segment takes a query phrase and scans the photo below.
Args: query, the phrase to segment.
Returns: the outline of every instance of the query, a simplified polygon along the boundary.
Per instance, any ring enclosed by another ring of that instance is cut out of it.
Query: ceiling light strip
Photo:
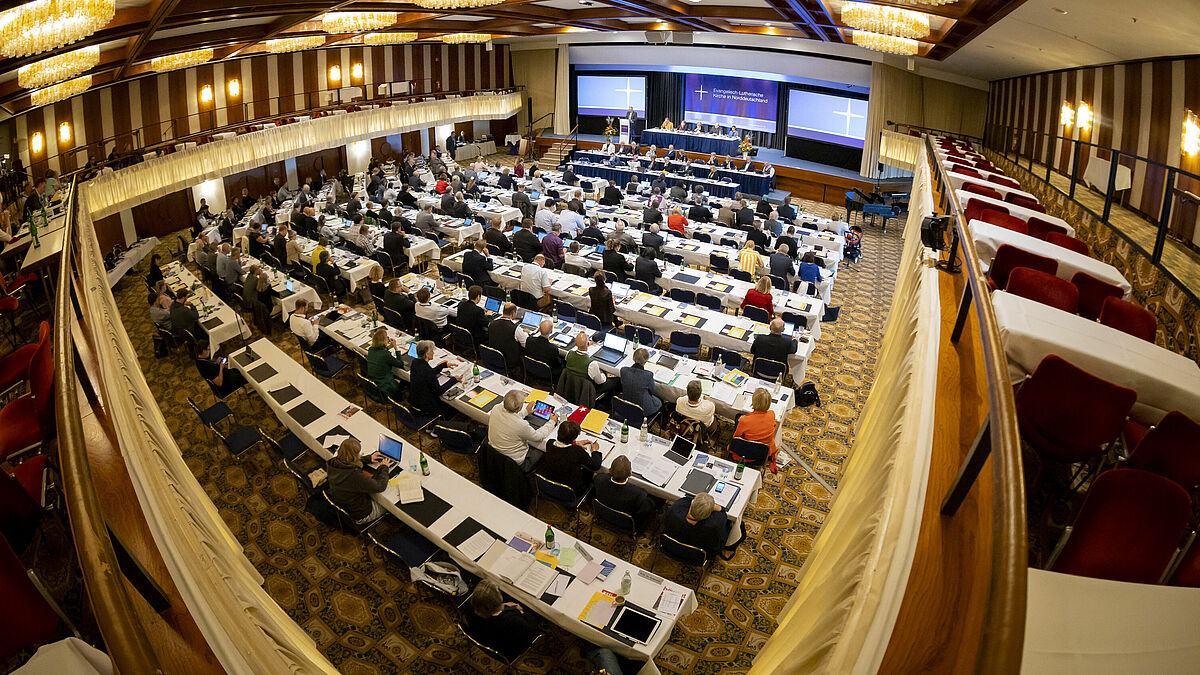
[[[85,75],[80,77],[63,82],[41,89],[36,90],[31,93],[31,102],[35,108],[66,99],[86,91],[91,86],[91,75]]]
[[[211,60],[214,55],[214,51],[211,47],[152,58],[151,63],[151,69],[158,72],[166,72],[199,65]]]
[[[326,37],[319,35],[314,36],[306,36],[274,39],[266,41],[265,45],[268,51],[272,53],[284,53],[319,48],[324,46]]]
[[[914,11],[895,7],[876,5],[859,2],[844,2],[841,8],[841,20],[847,25],[853,28],[869,32],[913,39],[925,38],[930,34],[929,15]]]

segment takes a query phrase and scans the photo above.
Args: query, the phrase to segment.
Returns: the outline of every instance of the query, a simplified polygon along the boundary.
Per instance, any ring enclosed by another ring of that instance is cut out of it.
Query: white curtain
[[[563,44],[558,46],[556,57],[556,77],[555,102],[554,133],[564,135],[570,133],[571,127],[569,109],[570,94],[569,87],[569,56],[568,45]]]
[[[920,527],[932,446],[940,322],[937,272],[919,239],[920,222],[933,206],[929,170],[922,151],[917,167],[902,259],[878,364],[876,380],[856,426],[855,439],[838,492],[808,556],[795,591],[779,617],[778,626],[754,662],[751,673],[875,673],[882,661],[904,594]]]
[[[102,402],[112,418],[122,455],[141,510],[164,562],[191,615],[222,668],[228,673],[338,673],[309,637],[263,589],[263,581],[184,460],[144,378],[138,358],[125,331],[103,267],[103,257],[88,210],[89,188],[85,185],[76,193],[81,206],[77,227],[80,309],[84,314],[82,324],[93,329]]]
[[[294,157],[305,153],[387,135],[473,120],[507,119],[521,109],[521,96],[517,92],[505,94],[486,94],[398,105],[329,116],[265,129],[179,151],[97,177],[87,184],[92,217],[99,219],[205,181]]]
[[[921,138],[884,129],[881,133],[879,153],[879,162],[911,172],[915,169],[920,157],[920,152],[923,142]]]

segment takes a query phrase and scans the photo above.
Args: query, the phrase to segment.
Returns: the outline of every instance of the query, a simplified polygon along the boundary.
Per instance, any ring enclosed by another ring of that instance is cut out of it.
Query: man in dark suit
[[[769,258],[770,275],[782,277],[787,282],[795,273],[794,261],[789,254],[790,249],[786,243],[780,243],[777,247],[776,252],[772,253]]]
[[[751,225],[747,233],[747,239],[754,242],[757,247],[766,249],[770,242],[770,236],[764,231],[760,229],[755,225]]]
[[[445,360],[435,367],[431,364],[435,354],[435,344],[430,340],[421,340],[416,344],[417,355],[410,367],[410,383],[409,406],[418,414],[426,417],[441,416],[453,416],[454,410],[440,397],[457,383],[457,378],[451,375],[445,383],[440,382],[440,375],[444,374],[448,364]]]
[[[22,220],[29,221],[31,214],[38,213],[43,209],[43,197],[45,190],[46,181],[44,177],[39,177],[35,183],[34,189],[30,193],[25,202],[23,212],[23,216]]]
[[[400,266],[407,263],[407,251],[409,243],[403,232],[401,221],[393,221],[390,232],[384,235],[383,240],[383,248],[390,258],[394,266]]]
[[[795,236],[795,226],[789,226],[785,234],[776,239],[776,247],[786,244],[788,248],[789,255],[794,259],[796,254],[799,250]]]
[[[512,238],[513,248],[523,261],[527,263],[532,261],[535,256],[542,252],[543,248],[542,243],[532,229],[532,225],[528,220],[519,232],[515,232]]]
[[[594,222],[589,221],[588,224],[579,234],[579,239],[589,238],[597,242],[604,242],[605,238],[604,234]]]
[[[774,209],[773,205],[768,201],[765,195],[759,201],[756,210],[756,214],[764,218],[768,218]]]
[[[776,318],[769,324],[769,333],[758,336],[753,342],[751,352],[756,358],[763,358],[787,364],[787,357],[797,352],[798,344],[795,339],[782,335],[785,323],[780,319]]]
[[[487,337],[487,325],[486,314],[480,303],[482,296],[482,287],[473,284],[468,290],[468,297],[460,301],[456,309],[456,316],[453,323],[469,331],[476,345],[483,344]]]
[[[736,212],[736,226],[747,227],[754,225],[755,212],[745,201],[741,201]]]
[[[170,322],[172,333],[176,338],[186,339],[189,335],[198,339],[207,338],[207,334],[199,324],[199,313],[190,303],[190,292],[186,289],[177,292],[169,311]]]
[[[786,200],[776,208],[776,212],[779,218],[784,221],[790,223],[796,218],[796,209]]]
[[[653,249],[656,257],[660,254],[664,243],[664,239],[659,233],[659,224],[650,224],[649,231],[644,233],[642,239],[642,246],[648,248]]]
[[[498,216],[492,220],[491,225],[485,232],[485,237],[487,244],[497,247],[502,255],[508,256],[513,249],[513,245],[504,233],[502,229],[502,222]]]
[[[417,208],[417,199],[410,190],[410,186],[406,183],[402,185],[400,190],[396,197],[397,201],[406,208]]]
[[[661,289],[657,283],[657,279],[662,277],[661,271],[656,261],[656,250],[647,246],[642,249],[641,254],[635,261],[635,278],[639,281],[646,283],[651,293],[657,294],[661,294]],[[651,233],[647,233],[644,237],[649,235]]]
[[[611,272],[616,275],[618,281],[623,282],[627,280],[629,273],[633,271],[633,267],[625,258],[621,253],[620,243],[613,239],[607,241],[606,249],[602,255],[603,267],[604,271]]]
[[[415,303],[399,278],[394,278],[389,282],[384,299],[384,306],[399,315],[401,323],[411,324],[411,319],[415,311]],[[394,326],[402,329],[405,326]]]
[[[511,200],[511,206],[520,210],[523,218],[532,218],[535,214],[535,208],[529,196],[525,191],[524,185],[518,185],[512,195]]]
[[[462,265],[462,272],[472,279],[473,283],[481,286],[494,284],[489,272],[494,268],[494,264],[487,254],[487,242],[481,238],[475,242],[473,249],[467,251],[464,255]]]
[[[715,504],[712,496],[706,492],[682,498],[670,506],[665,519],[663,534],[685,544],[702,549],[709,560],[715,557],[726,543],[731,527],[731,523],[721,507]]]
[[[463,197],[463,193],[459,191],[454,194],[454,199],[449,210],[446,210],[447,215],[459,220],[464,220],[472,216],[470,208],[466,203]]]
[[[540,323],[538,332],[527,338],[525,345],[525,355],[548,365],[553,373],[553,382],[557,381],[563,369],[565,361],[558,347],[552,342],[551,337],[554,323],[550,319],[545,319]]]
[[[453,191],[447,190],[442,196],[439,206],[440,210],[444,213],[449,214],[454,208],[455,197]]]
[[[518,323],[516,319],[516,305],[512,303],[506,303],[502,309],[502,316],[492,321],[488,328],[488,335],[487,344],[503,354],[507,371],[510,376],[519,372],[523,351],[523,347],[527,337],[526,333],[518,328]]]
[[[498,187],[501,189],[510,190],[514,189],[515,182],[507,167],[502,170],[498,180]]]
[[[613,461],[608,473],[597,473],[594,478],[595,499],[611,509],[625,513],[633,518],[635,527],[639,533],[644,531],[654,513],[655,505],[643,488],[627,483],[632,473],[630,460],[624,455],[618,455]]]
[[[562,182],[567,185],[574,186],[579,182],[570,165],[568,165],[564,170],[562,176]]]
[[[287,258],[287,244],[288,226],[285,224],[279,224],[276,229],[276,233],[272,240],[271,246],[272,252],[278,262],[283,265]]]
[[[653,373],[645,369],[645,364],[649,357],[649,351],[642,346],[633,353],[633,365],[622,368],[620,372],[620,377],[623,395],[626,400],[641,407],[647,419],[658,413],[664,402],[652,393],[655,389]]]
[[[687,217],[689,221],[704,223],[712,222],[712,213],[704,204],[702,198],[698,198],[693,206],[688,210]]]
[[[600,205],[611,206],[618,206],[621,204],[623,197],[621,190],[616,185],[609,183],[605,188],[602,196],[599,202]]]

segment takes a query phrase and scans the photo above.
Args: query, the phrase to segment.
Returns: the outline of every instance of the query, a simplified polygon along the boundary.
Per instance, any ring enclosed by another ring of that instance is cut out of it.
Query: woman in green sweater
[[[395,340],[388,338],[386,327],[379,327],[373,335],[372,342],[367,354],[367,377],[372,380],[384,394],[391,398],[398,398],[400,393],[398,383],[393,372],[393,368],[404,368],[404,363],[391,352],[395,347]]]

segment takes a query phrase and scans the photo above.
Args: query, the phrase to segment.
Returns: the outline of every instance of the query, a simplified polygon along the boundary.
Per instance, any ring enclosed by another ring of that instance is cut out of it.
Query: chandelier
[[[450,44],[479,43],[487,42],[492,38],[491,34],[481,33],[452,33],[443,35],[440,38],[442,42]]]
[[[87,37],[110,22],[115,14],[115,0],[35,0],[0,13],[0,51],[7,57],[22,57],[51,50]]]
[[[322,21],[322,30],[329,33],[358,33],[385,28],[396,23],[398,14],[394,12],[331,12],[324,15]]]
[[[468,8],[478,8],[502,4],[505,0],[413,0],[415,4],[425,9],[440,10],[446,10]]]
[[[859,2],[845,2],[841,9],[841,18],[844,23],[853,28],[871,32],[907,38],[920,39],[930,34],[929,15],[909,10],[893,7],[876,5]]]
[[[214,51],[211,47],[152,58],[151,63],[152,70],[159,72],[165,72],[195,66],[213,59]]]
[[[938,6],[956,3],[958,0],[890,0],[896,4],[900,4],[914,6]]]
[[[298,51],[322,47],[325,43],[325,37],[318,35],[316,36],[305,36],[267,40],[266,43],[267,50],[273,53],[282,53]]]
[[[418,39],[418,33],[414,32],[376,32],[372,33],[367,33],[362,36],[362,40],[364,44],[377,46],[382,45],[399,44],[412,42]]]
[[[18,83],[22,88],[31,89],[47,86],[74,77],[99,64],[99,46],[89,46],[23,66],[18,71]]]
[[[917,55],[919,48],[919,44],[916,40],[864,31],[856,30],[852,32],[852,40],[854,44],[865,48],[883,52],[909,56]]]
[[[63,82],[41,89],[36,90],[31,93],[31,102],[34,107],[39,107],[75,96],[87,90],[91,84],[91,75],[86,75]]]

